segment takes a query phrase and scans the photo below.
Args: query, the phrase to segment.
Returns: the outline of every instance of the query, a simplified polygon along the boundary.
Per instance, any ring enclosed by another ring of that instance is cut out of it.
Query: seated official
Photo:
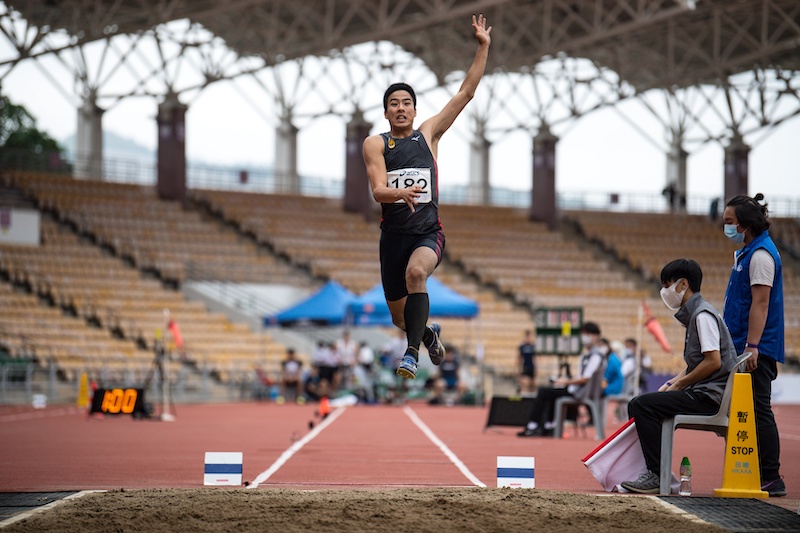
[[[524,437],[552,436],[555,428],[554,421],[555,402],[559,398],[567,396],[578,398],[584,397],[589,392],[587,388],[596,372],[603,372],[605,356],[602,352],[600,340],[600,328],[595,322],[586,322],[580,330],[584,352],[580,360],[580,371],[577,378],[559,378],[554,382],[552,387],[540,387],[532,408],[531,414],[526,427],[516,435]]]
[[[661,435],[663,420],[682,414],[712,415],[718,412],[729,374],[734,366],[737,354],[729,331],[719,312],[700,295],[702,272],[695,260],[679,259],[669,263],[662,269],[661,276],[662,287],[661,296],[667,307],[676,312],[675,317],[687,329],[684,351],[685,369],[662,385],[657,392],[643,394],[631,400],[628,406],[629,414],[634,419],[647,470],[635,480],[621,482],[622,487],[635,493],[658,494],[660,487]]]

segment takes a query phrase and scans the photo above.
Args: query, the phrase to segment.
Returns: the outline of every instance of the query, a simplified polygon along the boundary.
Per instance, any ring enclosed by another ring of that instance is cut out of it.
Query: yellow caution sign
[[[565,337],[567,337],[571,336],[572,332],[572,326],[570,322],[569,321],[565,321],[563,322],[562,323],[562,328],[561,335]]]
[[[723,488],[714,489],[714,496],[736,498],[768,498],[768,492],[761,490],[760,473],[752,384],[752,376],[748,373],[735,373],[734,378],[729,417],[723,476]]]
[[[89,406],[89,393],[88,378],[85,372],[82,372],[80,376],[77,403],[77,407],[85,408]]]

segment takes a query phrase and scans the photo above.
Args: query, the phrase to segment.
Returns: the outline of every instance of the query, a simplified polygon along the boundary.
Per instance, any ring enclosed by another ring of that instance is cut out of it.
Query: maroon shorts
[[[424,247],[431,248],[436,254],[438,259],[437,266],[441,261],[445,245],[445,237],[443,231],[440,227],[438,230],[427,234],[405,234],[382,231],[380,242],[381,277],[385,296],[387,301],[396,301],[408,295],[405,278],[406,268],[411,255],[417,248]]]

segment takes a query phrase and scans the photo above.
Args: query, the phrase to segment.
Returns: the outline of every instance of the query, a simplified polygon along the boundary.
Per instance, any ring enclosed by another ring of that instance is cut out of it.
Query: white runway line
[[[257,476],[256,479],[246,488],[253,489],[268,479],[276,472],[297,452],[306,444],[314,438],[324,429],[328,426],[345,411],[345,408],[336,408],[323,421],[301,439],[295,442],[285,451],[281,455],[269,468]]]
[[[87,408],[68,407],[65,408],[31,411],[20,413],[13,413],[2,415],[0,415],[0,423],[25,420],[79,414],[87,414]]]
[[[410,407],[406,406],[403,409],[404,412],[411,420],[450,460],[459,470],[463,475],[475,485],[479,487],[486,487],[486,485],[477,478],[449,448],[439,439],[417,415]]]

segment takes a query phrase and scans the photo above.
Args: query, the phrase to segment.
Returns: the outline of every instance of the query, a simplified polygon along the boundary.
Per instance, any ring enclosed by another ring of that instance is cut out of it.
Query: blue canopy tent
[[[391,316],[384,296],[382,284],[378,284],[361,296],[357,296],[335,281],[328,281],[319,291],[293,306],[263,320],[264,326],[275,326],[334,325],[351,324],[357,326],[392,326]],[[430,316],[439,317],[473,318],[478,315],[479,310],[476,302],[447,287],[434,277],[430,277],[426,283],[431,303]]]
[[[345,323],[348,310],[348,304],[357,297],[351,291],[334,281],[329,281],[319,291],[295,305],[273,316],[265,317],[263,321],[265,326],[279,325],[284,326],[325,325],[339,325]]]
[[[433,276],[427,280],[427,288],[430,300],[430,316],[437,317],[472,318],[478,315],[479,309],[476,302],[447,287]],[[348,318],[354,324],[358,326],[383,325],[392,325],[391,316],[385,300],[382,284],[378,284],[364,294],[353,299],[347,306]]]

